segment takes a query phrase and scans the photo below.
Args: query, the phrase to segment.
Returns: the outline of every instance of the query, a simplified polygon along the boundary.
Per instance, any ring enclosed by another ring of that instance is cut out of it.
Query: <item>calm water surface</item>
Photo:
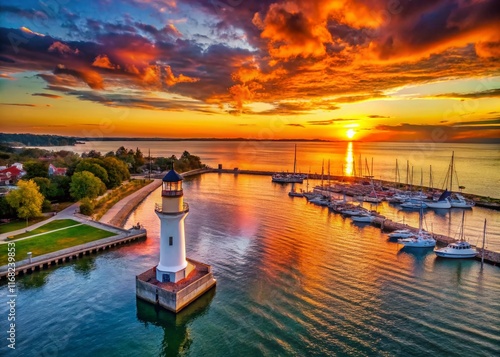
[[[340,355],[363,356],[492,356],[500,354],[500,268],[488,265],[482,270],[478,261],[449,261],[436,259],[432,251],[403,251],[375,227],[355,225],[349,220],[299,199],[287,197],[289,187],[272,184],[269,177],[208,174],[184,182],[185,199],[190,203],[190,213],[186,221],[188,257],[212,264],[218,287],[182,313],[176,316],[137,301],[135,295],[135,275],[158,263],[159,220],[154,213],[154,204],[161,199],[157,190],[143,202],[129,219],[128,225],[139,222],[148,228],[148,240],[88,257],[60,267],[18,278],[17,339],[17,356],[331,356]],[[7,308],[1,303],[2,329],[5,325]],[[0,354],[7,355],[6,343],[4,338]]]
[[[452,152],[455,151],[455,167],[458,175],[454,180],[455,189],[460,185],[465,186],[465,192],[500,198],[500,145],[495,144],[394,143],[328,142],[302,142],[297,144],[297,170],[304,172],[321,173],[323,159],[326,173],[329,159],[331,175],[366,175],[371,168],[373,158],[373,174],[374,178],[394,181],[396,177],[396,160],[398,160],[400,182],[407,183],[407,161],[410,175],[413,167],[414,184],[419,184],[421,171],[424,185],[429,185],[431,170],[434,187],[444,188],[445,179],[451,159]],[[145,154],[150,150],[152,156],[180,156],[184,150],[201,157],[203,162],[215,168],[220,163],[225,168],[233,168],[278,171],[293,171],[294,142],[258,142],[194,141],[163,142],[157,141],[92,141],[82,145],[70,146],[61,148],[81,153],[95,150],[104,154],[110,151],[115,151],[121,144],[128,148],[140,148]],[[55,147],[44,147],[54,151]]]

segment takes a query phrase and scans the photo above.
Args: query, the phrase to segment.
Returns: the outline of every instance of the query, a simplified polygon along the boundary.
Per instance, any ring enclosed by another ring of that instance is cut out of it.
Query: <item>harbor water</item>
[[[365,142],[298,142],[297,147],[297,170],[302,172],[321,173],[323,162],[326,175],[329,161],[331,175],[364,176],[369,174],[378,179],[420,185],[421,172],[423,185],[428,185],[432,177],[432,186],[440,189],[446,187],[446,178],[453,151],[455,155],[455,168],[456,174],[453,180],[453,187],[456,192],[459,185],[465,186],[464,192],[500,199],[500,145],[494,144],[423,143],[417,142],[399,143]],[[122,145],[128,148],[139,148],[146,156],[149,151],[153,157],[161,156],[168,157],[172,155],[180,156],[184,150],[200,157],[202,162],[215,168],[220,163],[225,168],[236,168],[248,170],[279,171],[293,171],[294,153],[294,143],[277,141],[90,141],[85,144],[65,147],[43,147],[49,150],[58,150],[63,149],[81,153],[95,150],[104,154],[110,151],[115,151]],[[396,174],[396,160],[398,161],[399,175]],[[413,170],[413,180],[410,179]]]
[[[431,250],[403,250],[376,227],[353,224],[351,220],[309,203],[304,199],[288,197],[289,187],[271,183],[270,177],[211,173],[184,180],[184,195],[191,208],[186,223],[187,251],[189,257],[212,265],[217,287],[177,316],[155,308],[135,298],[135,276],[158,263],[159,220],[154,213],[154,205],[160,201],[160,190],[154,192],[131,214],[127,227],[139,222],[148,229],[146,240],[80,259],[58,267],[17,278],[16,351],[8,351],[6,338],[1,346],[0,355],[37,356],[415,356],[492,356],[500,354],[500,268],[472,260],[438,260]],[[6,327],[7,306],[1,303],[2,329]],[[499,224],[491,223],[491,231],[498,235]]]

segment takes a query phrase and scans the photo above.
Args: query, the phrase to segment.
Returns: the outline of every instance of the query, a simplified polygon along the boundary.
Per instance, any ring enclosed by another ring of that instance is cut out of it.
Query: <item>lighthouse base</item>
[[[187,258],[188,264],[193,266],[193,270],[183,279],[175,283],[171,282],[161,282],[156,279],[156,266],[135,277],[136,279],[136,293],[137,297],[144,300],[162,307],[173,312],[178,312],[187,306],[205,293],[210,290],[216,285],[216,281],[212,273],[210,265],[204,264]]]

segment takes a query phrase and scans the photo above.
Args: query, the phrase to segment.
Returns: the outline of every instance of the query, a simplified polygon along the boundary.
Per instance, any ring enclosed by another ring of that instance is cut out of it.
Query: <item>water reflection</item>
[[[174,356],[185,355],[189,350],[192,340],[188,326],[192,322],[199,317],[203,316],[208,310],[208,308],[215,294],[216,289],[214,287],[179,313],[175,314],[139,299],[136,300],[137,317],[140,322],[144,323],[146,328],[150,324],[163,328],[164,332],[163,340],[161,346],[160,356]]]
[[[345,168],[344,175],[349,176],[353,176],[353,167],[354,163],[353,154],[353,144],[352,142],[348,142],[346,155],[345,160]]]

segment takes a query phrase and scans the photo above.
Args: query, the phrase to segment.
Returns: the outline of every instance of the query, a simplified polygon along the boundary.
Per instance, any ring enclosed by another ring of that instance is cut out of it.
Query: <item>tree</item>
[[[27,161],[23,166],[23,167],[26,172],[26,176],[25,174],[24,179],[28,180],[37,177],[43,177],[48,178],[48,168],[49,166],[47,162],[39,161]]]
[[[44,197],[39,191],[37,184],[32,180],[27,181],[19,181],[17,189],[12,191],[7,194],[6,199],[9,205],[15,209],[19,218],[26,219],[27,225],[30,218],[36,217],[40,216]]]
[[[75,168],[75,172],[79,172],[86,171],[90,172],[100,179],[106,186],[109,186],[108,174],[105,168],[100,165],[102,162],[101,160],[89,159],[82,159]]]
[[[36,183],[39,188],[40,193],[46,198],[48,197],[50,190],[51,180],[47,178],[43,177],[34,177],[32,180]]]
[[[123,161],[119,160],[114,157],[107,157],[102,160],[103,167],[107,170],[109,182],[108,188],[113,188],[119,186],[124,180],[128,180],[130,178],[130,174],[127,165]]]
[[[102,194],[107,190],[103,182],[97,177],[90,172],[85,171],[75,173],[72,177],[70,187],[70,195],[77,200],[81,200],[82,198],[87,197],[93,199]]]
[[[71,178],[67,176],[52,176],[50,180],[51,182],[50,187],[47,193],[47,198],[51,200],[63,201],[67,201],[71,199],[69,192],[70,188]]]

